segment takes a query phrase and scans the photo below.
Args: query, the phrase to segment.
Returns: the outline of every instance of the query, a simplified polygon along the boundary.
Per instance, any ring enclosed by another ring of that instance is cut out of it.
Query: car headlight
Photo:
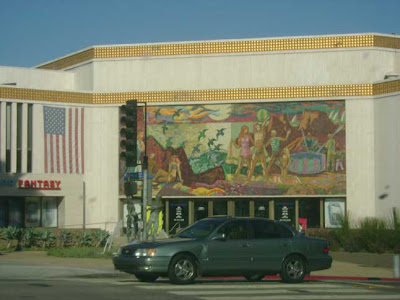
[[[138,249],[134,252],[134,256],[139,257],[154,257],[156,254],[156,249]]]

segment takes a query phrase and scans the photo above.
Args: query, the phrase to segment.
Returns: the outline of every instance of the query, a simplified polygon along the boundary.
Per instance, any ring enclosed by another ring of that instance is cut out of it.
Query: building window
[[[16,169],[17,173],[21,173],[22,161],[22,115],[22,105],[23,104],[19,103],[17,105],[17,147],[16,151],[17,163],[17,167]]]
[[[310,198],[306,199],[300,199],[299,202],[299,223],[302,224],[306,223],[306,228],[304,228],[304,225],[302,226],[303,228],[304,229],[309,228],[320,228],[320,199],[318,198]]]
[[[295,216],[295,200],[291,200],[287,199],[289,200],[275,200],[275,219],[286,223],[291,226],[295,227],[295,221],[296,223]]]
[[[11,172],[11,103],[7,103],[6,106],[6,163],[5,161],[6,168],[6,172]]]
[[[194,219],[195,221],[208,217],[208,201],[195,201],[194,204]]]
[[[58,227],[58,209],[59,199],[52,197],[0,197],[0,227]]]
[[[213,203],[213,215],[227,215],[227,201],[225,200],[215,200]]]
[[[33,127],[33,104],[28,104],[28,131],[27,150],[27,172],[30,173],[32,172],[32,155]]]
[[[255,200],[254,210],[254,216],[256,217],[260,217],[269,218],[269,201],[267,200]]]
[[[235,216],[240,217],[248,217],[249,215],[249,201],[247,200],[236,200],[235,203]]]

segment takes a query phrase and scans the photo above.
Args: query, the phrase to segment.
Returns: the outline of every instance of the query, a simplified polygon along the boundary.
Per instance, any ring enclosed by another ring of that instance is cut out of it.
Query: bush
[[[335,229],[321,228],[311,228],[306,230],[306,235],[310,237],[314,237],[327,239],[329,243],[329,246],[331,250],[336,251],[340,249],[340,244],[338,240],[337,232]]]
[[[24,246],[29,248],[36,245],[37,244],[38,236],[38,235],[34,228],[28,227],[30,228],[25,228],[23,235],[23,244]]]
[[[99,230],[95,230],[92,235],[93,236],[93,240],[96,247],[104,246],[108,237],[109,237],[109,233],[107,231],[98,229]]]
[[[384,253],[388,245],[388,228],[387,223],[383,220],[375,218],[364,218],[360,223],[360,232],[359,241],[362,248],[368,252],[375,253]]]
[[[71,246],[72,242],[73,242],[72,237],[72,236],[71,232],[64,230],[63,230],[59,232],[57,237],[58,239],[58,246],[62,248],[66,247]]]
[[[80,231],[82,232],[78,232],[77,237],[77,242],[79,246],[83,247],[87,246],[85,247],[91,246],[92,240],[91,234],[86,231]]]
[[[50,248],[48,247],[52,246],[55,241],[55,237],[53,233],[47,229],[46,229],[38,233],[38,238],[41,242],[41,245],[43,249],[46,248]]]
[[[13,227],[8,227],[3,230],[2,237],[4,239],[7,241],[7,247],[5,248],[9,249],[12,245],[13,241],[16,240],[18,241],[18,245],[21,240],[22,236],[22,230],[21,228]]]

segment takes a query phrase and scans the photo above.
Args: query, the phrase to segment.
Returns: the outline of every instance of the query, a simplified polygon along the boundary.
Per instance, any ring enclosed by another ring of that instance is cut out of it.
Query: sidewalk
[[[393,278],[393,269],[392,264],[393,256],[389,254],[351,253],[341,252],[332,252],[333,262],[331,269],[316,272],[312,272],[312,276],[354,277]],[[83,268],[96,270],[96,272],[101,271],[105,273],[115,273],[114,267],[110,258],[106,259],[74,258],[63,258],[47,256],[45,252],[39,251],[21,251],[23,252],[0,253],[0,265],[9,262],[27,265],[47,265],[74,268]]]

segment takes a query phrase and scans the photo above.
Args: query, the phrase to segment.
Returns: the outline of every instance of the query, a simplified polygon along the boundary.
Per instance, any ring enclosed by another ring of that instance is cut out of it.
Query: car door
[[[211,238],[208,242],[207,249],[208,259],[204,269],[208,272],[219,274],[230,274],[241,273],[243,269],[247,271],[250,260],[250,253],[251,245],[248,239],[248,222],[245,220],[232,220],[225,224],[216,232],[215,236],[220,236],[223,234],[225,238],[215,239]]]
[[[252,258],[251,256],[252,264],[252,270],[256,271],[279,271],[283,260],[291,251],[292,245],[292,239],[294,235],[290,230],[281,224],[275,221],[255,219],[250,221],[250,227],[251,237],[250,242],[252,246]]]

